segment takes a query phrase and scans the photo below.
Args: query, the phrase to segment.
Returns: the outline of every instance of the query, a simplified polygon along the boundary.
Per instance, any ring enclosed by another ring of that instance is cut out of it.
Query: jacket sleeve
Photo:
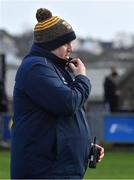
[[[53,68],[46,65],[38,64],[36,64],[30,69],[28,73],[25,77],[25,80],[24,89],[27,95],[37,104],[43,108],[47,111],[51,113],[53,113],[57,115],[70,115],[75,113],[79,108],[83,106],[88,97],[91,88],[89,79],[86,76],[82,75],[78,75],[75,79],[74,83],[69,87],[63,83],[56,72]]]

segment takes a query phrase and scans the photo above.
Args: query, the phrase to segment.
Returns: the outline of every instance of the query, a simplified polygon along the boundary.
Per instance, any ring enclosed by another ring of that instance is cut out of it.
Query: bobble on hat
[[[38,22],[41,22],[46,20],[52,17],[52,13],[47,9],[43,8],[41,8],[37,10],[36,14],[36,18]]]
[[[34,42],[39,45],[48,50],[53,50],[75,39],[76,37],[76,36],[70,24],[65,21],[57,16],[53,16],[51,11],[48,11],[50,10],[43,8],[39,8],[36,13],[36,17],[38,22],[35,26],[34,31]]]

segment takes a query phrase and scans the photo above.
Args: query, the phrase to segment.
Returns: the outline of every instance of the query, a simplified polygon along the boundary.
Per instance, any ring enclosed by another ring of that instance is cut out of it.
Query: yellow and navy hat
[[[74,31],[69,23],[62,19],[57,16],[53,16],[51,12],[47,9],[43,8],[39,8],[36,13],[36,17],[38,22],[35,26],[34,31],[34,42],[37,43],[44,48],[48,50],[53,50],[77,38]]]

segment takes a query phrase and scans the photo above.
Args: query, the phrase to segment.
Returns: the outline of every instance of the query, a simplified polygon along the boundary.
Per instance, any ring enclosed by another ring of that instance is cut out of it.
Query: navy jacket
[[[90,147],[90,139],[88,127],[83,106],[90,92],[90,81],[86,76],[80,75],[73,77],[71,73],[66,70],[66,61],[57,57],[49,52],[46,51],[34,44],[29,54],[23,60],[17,72],[16,77],[13,97],[14,111],[14,121],[12,129],[11,148],[11,178],[13,179],[17,178],[34,179],[46,178],[57,179],[71,178],[74,179],[83,177],[86,169]]]

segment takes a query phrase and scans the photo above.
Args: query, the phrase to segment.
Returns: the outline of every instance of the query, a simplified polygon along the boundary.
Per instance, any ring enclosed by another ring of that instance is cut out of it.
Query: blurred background
[[[106,154],[103,162],[99,164],[96,171],[93,171],[88,169],[85,178],[106,179],[118,179],[129,178],[134,179],[134,19],[134,0],[79,0],[25,0],[0,0],[0,168],[0,179],[9,178],[10,148],[10,134],[12,123],[12,118],[13,112],[12,103],[13,89],[15,81],[15,74],[23,58],[28,52],[31,47],[33,40],[33,31],[34,27],[37,22],[35,17],[36,11],[40,7],[50,9],[53,13],[53,15],[57,15],[71,24],[76,33],[77,37],[76,41],[74,41],[74,51],[72,55],[74,57],[79,57],[85,63],[87,70],[87,75],[91,81],[92,87],[91,94],[86,104],[87,119],[91,132],[91,139],[96,135],[98,143],[104,146]]]

